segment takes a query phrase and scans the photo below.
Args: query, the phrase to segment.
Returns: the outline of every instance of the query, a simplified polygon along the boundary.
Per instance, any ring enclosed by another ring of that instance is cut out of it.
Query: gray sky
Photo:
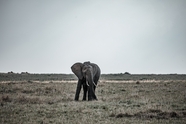
[[[121,73],[128,72],[137,74],[144,73],[142,74],[153,73],[157,74],[170,73],[186,73],[186,0],[101,0],[37,0],[0,0],[0,72],[9,72],[7,71],[19,72],[26,71],[32,73],[72,73],[70,69],[71,65],[77,62],[91,61],[99,65],[103,73]]]

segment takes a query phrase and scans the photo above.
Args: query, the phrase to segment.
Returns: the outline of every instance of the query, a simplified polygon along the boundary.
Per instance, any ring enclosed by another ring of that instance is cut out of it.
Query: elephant
[[[72,65],[71,68],[72,72],[78,77],[78,81],[76,90],[75,99],[73,100],[77,101],[79,100],[79,96],[82,86],[83,86],[84,93],[83,95],[83,99],[81,100],[85,101],[86,99],[87,93],[88,91],[88,101],[97,100],[97,98],[95,94],[95,90],[97,86],[99,78],[100,78],[101,71],[98,65],[90,62],[89,61],[82,63],[78,62]]]

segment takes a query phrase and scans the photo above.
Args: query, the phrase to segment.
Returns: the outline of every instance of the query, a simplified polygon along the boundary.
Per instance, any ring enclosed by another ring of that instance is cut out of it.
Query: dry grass
[[[76,83],[55,81],[55,82],[48,81],[48,83],[40,81],[41,82],[29,81],[22,81],[14,83],[15,82],[4,83],[0,83],[0,123],[7,123],[11,124],[15,123],[36,124],[56,123],[61,124],[72,124],[70,123],[79,124],[84,123],[88,124],[99,123],[117,124],[124,123],[163,123],[186,123],[186,81],[172,81],[152,82],[154,81],[146,82],[140,81],[140,83],[132,82],[112,82],[100,81],[96,93],[99,100],[90,102],[86,101],[80,101],[76,102],[73,100],[75,95]],[[80,99],[82,99],[82,95],[81,93]]]

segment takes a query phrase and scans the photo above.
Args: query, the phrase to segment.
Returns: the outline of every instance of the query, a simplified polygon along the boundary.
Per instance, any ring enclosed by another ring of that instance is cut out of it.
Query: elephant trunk
[[[90,75],[86,75],[86,82],[87,86],[90,86],[89,83],[94,83],[92,84],[96,87],[97,86],[93,80],[93,78],[92,74]]]

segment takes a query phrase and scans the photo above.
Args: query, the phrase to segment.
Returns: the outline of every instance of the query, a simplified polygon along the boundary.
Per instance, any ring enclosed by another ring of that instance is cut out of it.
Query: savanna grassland
[[[99,101],[81,101],[82,97],[82,91],[79,102],[74,100],[77,79],[73,75],[47,74],[43,75],[35,74],[0,74],[0,123],[5,124],[46,124],[50,123],[63,124],[94,124],[92,123],[103,124],[107,123],[109,124],[150,123],[155,124],[160,123],[164,124],[167,123],[171,124],[179,123],[181,124],[186,123],[186,75],[130,75],[122,74],[102,75],[101,79],[97,87],[96,92]]]

